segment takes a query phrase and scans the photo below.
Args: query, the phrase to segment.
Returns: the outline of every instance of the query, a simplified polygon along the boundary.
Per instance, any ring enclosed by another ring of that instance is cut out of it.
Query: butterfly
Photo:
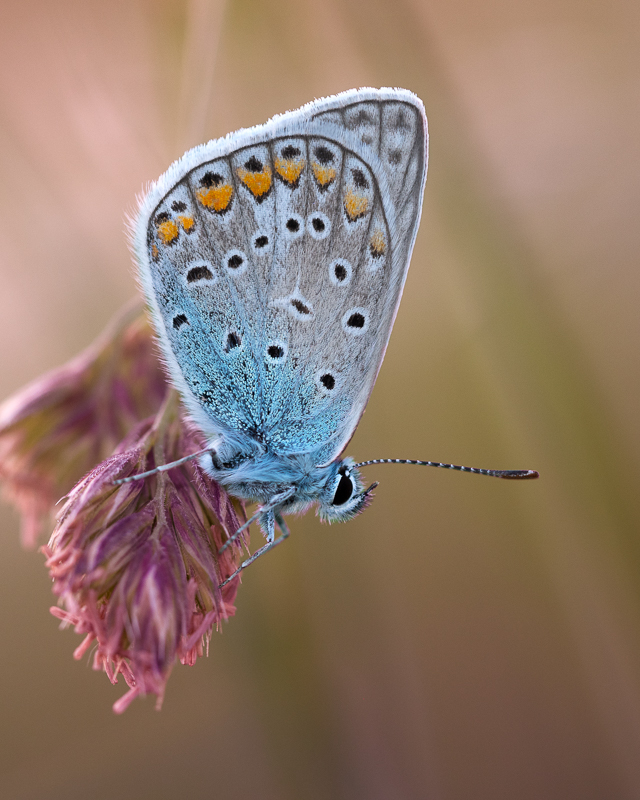
[[[191,418],[208,443],[197,455],[203,468],[236,497],[260,503],[259,509],[225,546],[251,522],[258,519],[268,541],[240,569],[290,535],[282,516],[317,505],[319,517],[330,522],[350,519],[368,504],[374,484],[365,488],[358,468],[373,462],[418,463],[510,477],[536,477],[528,471],[500,472],[405,460],[384,459],[357,464],[342,455],[360,420],[380,369],[399,305],[419,224],[428,162],[427,121],[422,101],[408,90],[363,88],[317,100],[256,127],[245,129],[187,151],[150,189],[140,206],[134,233],[134,253],[167,371]]]

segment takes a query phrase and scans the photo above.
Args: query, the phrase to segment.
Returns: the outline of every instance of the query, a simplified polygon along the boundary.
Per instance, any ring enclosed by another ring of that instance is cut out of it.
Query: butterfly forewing
[[[336,458],[350,437],[366,404],[385,350],[402,289],[419,218],[426,167],[426,121],[418,99],[400,90],[363,90],[312,104],[257,129],[193,150],[160,181],[154,207],[148,199],[141,216],[147,246],[140,260],[142,279],[156,317],[160,338],[171,372],[197,422],[207,434],[231,428],[256,439],[277,454],[310,453],[317,465]]]
[[[235,360],[229,359],[228,332],[234,332],[241,343],[245,335],[245,322],[242,316],[242,307],[235,301],[231,279],[223,272],[217,250],[212,246],[207,223],[187,182],[182,181],[172,189],[153,213],[148,225],[148,247],[150,258],[150,272],[161,337],[169,344],[162,350],[173,377],[182,389],[185,383],[196,402],[206,413],[233,429],[248,430],[253,423],[248,398],[238,399],[237,387],[253,370],[253,358],[250,350],[238,348]]]

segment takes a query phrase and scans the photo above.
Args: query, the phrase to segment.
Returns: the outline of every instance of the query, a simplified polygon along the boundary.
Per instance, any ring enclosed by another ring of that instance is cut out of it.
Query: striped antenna
[[[354,467],[358,468],[378,464],[406,464],[435,467],[496,477],[506,479],[534,479],[539,477],[539,473],[534,470],[493,470],[469,467],[439,462],[402,459],[375,459],[355,464]]]

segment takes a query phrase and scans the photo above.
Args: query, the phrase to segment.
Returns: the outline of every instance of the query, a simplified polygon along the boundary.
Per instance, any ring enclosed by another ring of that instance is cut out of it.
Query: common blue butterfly
[[[250,129],[241,130],[186,152],[151,188],[141,204],[134,234],[135,257],[167,370],[191,418],[206,438],[207,449],[198,455],[202,466],[235,496],[262,504],[256,513],[268,541],[240,569],[289,535],[282,514],[303,511],[316,502],[319,515],[328,522],[350,519],[365,506],[376,483],[365,489],[357,467],[391,461],[441,466],[505,477],[537,477],[532,471],[495,471],[389,459],[359,464],[341,456],[362,415],[380,368],[397,312],[420,219],[428,153],[427,121],[421,100],[408,90],[365,88],[318,100]]]

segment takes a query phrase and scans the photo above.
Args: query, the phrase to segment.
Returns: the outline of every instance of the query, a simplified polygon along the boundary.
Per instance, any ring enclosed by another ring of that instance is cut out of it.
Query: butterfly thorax
[[[232,494],[240,499],[266,504],[281,496],[285,499],[276,506],[277,513],[285,514],[305,512],[313,503],[319,503],[318,514],[329,522],[351,518],[366,505],[367,494],[363,490],[363,486],[358,471],[354,469],[352,459],[339,459],[327,465],[318,465],[311,454],[282,455],[269,452],[265,452],[217,464],[208,455],[202,458],[201,464],[206,471]]]

